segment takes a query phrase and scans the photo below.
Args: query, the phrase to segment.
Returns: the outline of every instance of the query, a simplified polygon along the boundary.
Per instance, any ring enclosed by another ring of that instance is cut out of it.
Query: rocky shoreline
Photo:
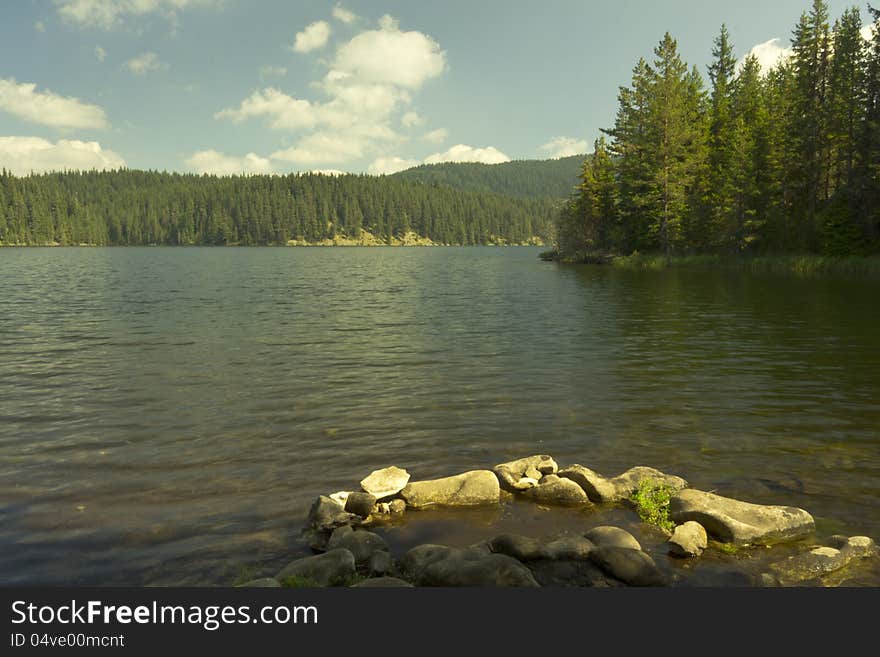
[[[606,477],[578,463],[561,469],[550,455],[536,455],[496,465],[492,470],[474,470],[436,480],[411,481],[407,470],[394,466],[375,471],[360,482],[360,489],[318,496],[311,508],[301,535],[315,554],[291,561],[273,577],[256,578],[240,586],[265,587],[295,586],[411,587],[416,586],[488,587],[589,586],[678,586],[681,578],[658,564],[632,533],[618,526],[600,525],[583,532],[541,539],[510,533],[499,534],[464,548],[430,544],[421,544],[394,556],[383,537],[371,530],[406,514],[438,508],[457,508],[504,504],[516,500],[547,507],[575,507],[589,512],[616,506],[629,509],[663,537],[663,549],[669,559],[692,563],[707,551],[752,554],[772,546],[789,546],[786,557],[764,563],[757,572],[743,573],[739,585],[764,586],[812,586],[847,585],[847,572],[874,563],[880,554],[873,540],[865,536],[831,536],[824,545],[815,544],[815,520],[804,508],[755,504],[692,488],[685,479],[642,465],[613,477]]]

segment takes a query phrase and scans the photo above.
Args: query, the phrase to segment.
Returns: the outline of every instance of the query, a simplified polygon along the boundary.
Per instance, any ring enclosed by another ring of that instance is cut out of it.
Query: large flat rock
[[[606,477],[580,464],[575,464],[559,471],[558,475],[563,478],[569,479],[580,485],[592,502],[609,503],[628,499],[640,487],[643,482],[649,481],[658,486],[664,486],[676,491],[686,488],[688,484],[683,478],[665,473],[647,466],[636,466],[615,477]]]
[[[815,522],[811,515],[803,509],[784,506],[769,506],[750,503],[694,489],[685,489],[673,496],[670,502],[670,515],[676,523],[695,521],[702,525],[710,536],[722,542],[739,545],[756,544],[771,544],[802,539],[812,534],[815,529]]]
[[[408,484],[411,475],[404,469],[395,466],[391,466],[378,470],[374,471],[360,482],[361,487],[364,491],[373,495],[378,501],[396,495]]]
[[[440,479],[411,482],[399,493],[409,507],[420,508],[435,506],[471,506],[498,503],[500,499],[500,487],[498,479],[491,470],[476,470]]]

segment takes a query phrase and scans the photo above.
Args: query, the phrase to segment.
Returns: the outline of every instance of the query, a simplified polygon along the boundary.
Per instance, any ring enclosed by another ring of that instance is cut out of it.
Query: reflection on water
[[[534,248],[455,248],[451,249],[184,249],[3,249],[0,261],[0,584],[223,583],[245,564],[281,565],[299,548],[295,537],[309,504],[317,493],[349,488],[373,469],[397,463],[419,478],[445,475],[541,451],[612,474],[641,463],[684,475],[695,486],[759,502],[800,505],[816,515],[820,537],[835,533],[880,535],[880,359],[876,281],[720,272],[631,272],[541,263]],[[470,539],[469,530],[437,517],[386,530],[393,541]],[[514,522],[540,533],[577,526],[581,519],[554,512],[530,520],[516,509]],[[504,508],[496,519],[473,516],[474,534],[505,526]]]

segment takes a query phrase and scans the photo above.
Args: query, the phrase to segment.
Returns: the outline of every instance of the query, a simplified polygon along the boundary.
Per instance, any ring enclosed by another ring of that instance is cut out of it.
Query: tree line
[[[116,171],[59,172],[19,177],[0,171],[0,244],[181,245],[261,245],[284,244],[291,240],[317,242],[343,236],[357,239],[365,229],[384,243],[411,232],[441,244],[523,243],[549,237],[555,206],[547,199],[516,199],[492,193],[472,192],[445,186],[419,184],[388,176],[297,174],[281,176],[210,176],[124,169]]]
[[[555,241],[562,256],[577,257],[592,253],[623,254],[652,252],[664,254],[817,253],[832,255],[872,254],[880,250],[880,11],[868,7],[873,23],[870,40],[863,37],[860,11],[853,6],[831,25],[826,1],[814,0],[809,11],[802,14],[791,39],[791,54],[766,73],[752,54],[738,65],[730,35],[724,25],[714,42],[707,84],[696,67],[689,67],[678,54],[677,43],[668,32],[655,49],[653,61],[639,60],[629,86],[620,88],[614,125],[595,143],[594,152],[583,162],[578,185],[557,216]]]

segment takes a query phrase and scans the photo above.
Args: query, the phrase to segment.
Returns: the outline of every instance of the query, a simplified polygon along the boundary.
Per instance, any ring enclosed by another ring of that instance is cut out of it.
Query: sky
[[[739,59],[754,51],[768,68],[786,52],[794,25],[810,0],[742,0],[738,2],[617,0],[223,0],[0,0],[0,166],[21,175],[31,171],[129,168],[220,174],[322,171],[384,174],[424,163],[451,161],[503,162],[513,159],[546,159],[588,152],[601,129],[613,125],[618,87],[627,84],[639,57],[651,58],[654,46],[668,30],[678,41],[683,58],[706,74],[714,38],[723,22],[729,27]],[[830,1],[833,19],[853,3]]]

